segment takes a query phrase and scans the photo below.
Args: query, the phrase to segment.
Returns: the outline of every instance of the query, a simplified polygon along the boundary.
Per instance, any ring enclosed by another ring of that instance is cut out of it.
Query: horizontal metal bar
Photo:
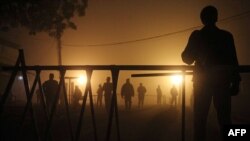
[[[131,77],[148,77],[155,76],[153,77],[158,76],[166,76],[179,75],[183,75],[183,73],[179,72],[180,73],[153,73],[139,74],[132,74]],[[187,75],[191,75],[194,73],[192,72],[185,72],[184,74]]]
[[[182,65],[64,65],[62,66],[26,66],[25,69],[28,70],[85,70],[89,69],[94,70],[111,70],[115,68],[121,70],[146,70],[150,71],[169,70],[175,70],[188,71],[192,71],[194,68],[194,66]],[[250,65],[240,65],[238,69],[240,73],[249,73],[250,71]],[[2,66],[0,70],[8,71],[16,69],[14,66]],[[220,68],[227,68],[231,66],[229,66],[220,66]],[[20,70],[23,68],[21,67],[17,68]],[[159,76],[161,76],[160,74]]]
[[[55,65],[53,66],[25,66],[24,68],[27,70],[85,70],[89,69],[94,70],[110,70],[115,68],[121,70],[149,70],[153,71],[158,70],[156,71],[163,70],[176,70],[187,71],[191,71],[195,68],[194,67],[193,65],[63,65],[59,66]],[[240,65],[238,69],[241,73],[250,72],[250,65]],[[9,71],[15,69],[15,67],[13,66],[1,66],[0,70]],[[227,68],[231,66],[229,66],[220,66],[220,68]],[[22,66],[17,69],[21,70]]]
[[[89,69],[96,70],[110,70],[114,68],[118,68],[120,70],[192,70],[193,68],[193,66],[181,65],[64,65],[60,66],[54,65],[56,66],[25,66],[25,69],[28,70],[63,70],[61,69],[68,70],[85,70]],[[2,70],[12,70],[15,68],[12,66],[2,66]],[[23,67],[19,67],[20,70]]]

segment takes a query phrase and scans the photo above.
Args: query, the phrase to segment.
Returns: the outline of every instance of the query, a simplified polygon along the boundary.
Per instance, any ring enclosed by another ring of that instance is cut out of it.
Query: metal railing
[[[5,129],[3,129],[1,122],[3,122],[1,118],[4,112],[6,103],[8,97],[17,73],[20,71],[22,72],[24,85],[27,101],[25,105],[24,112],[22,113],[21,122],[19,127],[21,127],[29,110],[32,120],[35,131],[36,140],[48,140],[51,134],[50,130],[52,125],[54,114],[55,114],[60,93],[64,94],[63,95],[66,108],[67,119],[68,125],[70,129],[70,136],[72,141],[78,141],[80,137],[84,113],[88,95],[91,111],[93,130],[94,128],[94,140],[98,141],[96,121],[94,106],[93,97],[91,86],[91,78],[93,71],[98,70],[107,70],[111,71],[113,86],[113,92],[109,114],[106,136],[105,140],[108,141],[110,140],[112,122],[114,117],[115,119],[117,134],[117,141],[121,141],[119,122],[119,117],[117,101],[117,88],[118,76],[120,71],[129,70],[148,70],[153,71],[166,70],[181,71],[181,75],[183,76],[182,89],[182,113],[181,124],[181,140],[185,141],[185,79],[185,75],[189,75],[192,74],[193,66],[179,65],[80,65],[74,66],[70,65],[56,66],[27,66],[25,62],[23,50],[19,50],[19,55],[16,62],[15,66],[6,66],[2,67],[2,70],[7,71],[7,70],[12,71],[10,78],[5,91],[0,100],[0,131]],[[74,133],[72,128],[72,124],[70,118],[69,105],[66,92],[65,83],[65,73],[69,70],[85,70],[87,75],[87,82],[85,87],[85,91],[83,97],[83,101],[81,107],[80,115],[78,121],[76,132]],[[60,79],[55,100],[50,111],[47,110],[47,106],[42,89],[40,74],[42,71],[46,71],[48,70],[55,70],[60,72]],[[46,113],[46,119],[47,123],[45,132],[43,136],[39,134],[36,117],[35,117],[33,108],[32,99],[35,89],[38,84],[39,89],[44,112]],[[30,89],[27,75],[27,71],[35,71],[35,79]],[[133,77],[161,76],[170,75],[168,74],[160,74],[137,74],[131,76]],[[242,73],[246,72],[250,72],[250,66],[240,66],[239,69]]]

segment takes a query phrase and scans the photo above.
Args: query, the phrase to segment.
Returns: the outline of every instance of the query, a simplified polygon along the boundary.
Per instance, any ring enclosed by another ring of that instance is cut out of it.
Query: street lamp
[[[83,76],[78,77],[77,81],[79,85],[83,85],[87,83],[87,77],[82,75]]]
[[[180,86],[178,85],[181,85],[183,78],[181,75],[172,75],[171,78],[172,84]]]
[[[172,84],[176,86],[178,88],[179,86],[179,91],[178,89],[179,93],[178,91],[179,95],[178,103],[181,104],[181,96],[183,96],[179,94],[181,94],[181,87],[183,79],[183,76],[181,75],[172,75],[171,78]]]

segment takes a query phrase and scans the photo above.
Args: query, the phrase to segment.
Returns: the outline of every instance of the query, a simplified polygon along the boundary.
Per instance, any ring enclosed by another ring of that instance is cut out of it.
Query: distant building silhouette
[[[121,95],[123,99],[124,97],[125,103],[125,108],[126,110],[130,110],[131,108],[132,102],[132,98],[134,95],[134,88],[132,84],[131,84],[129,79],[126,79],[126,83],[124,84],[123,85],[121,89]]]
[[[194,76],[193,75],[194,97],[194,141],[201,141],[205,140],[206,126],[207,118],[209,109],[212,99],[213,99],[214,106],[217,112],[217,116],[219,124],[221,128],[225,124],[231,124],[231,96],[237,94],[239,90],[239,84],[241,79],[239,73],[236,68],[238,67],[238,62],[235,49],[234,40],[232,34],[224,30],[219,29],[216,25],[218,13],[216,8],[212,6],[208,6],[201,10],[200,18],[204,26],[201,30],[196,30],[192,33],[190,37],[187,45],[185,49],[182,54],[183,61],[187,64],[191,64],[195,63]]]

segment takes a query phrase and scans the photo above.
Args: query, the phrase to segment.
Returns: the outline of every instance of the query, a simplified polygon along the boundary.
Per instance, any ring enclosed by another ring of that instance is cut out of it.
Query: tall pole
[[[58,58],[58,65],[62,65],[62,51],[61,40],[61,36],[57,36],[56,41],[57,39],[57,44]]]
[[[185,118],[186,120],[185,116],[186,118],[185,109],[185,71],[183,71],[182,80],[182,121],[181,128],[182,126],[181,131],[181,138],[182,136],[181,141],[185,141],[185,127],[186,129],[185,122]]]

